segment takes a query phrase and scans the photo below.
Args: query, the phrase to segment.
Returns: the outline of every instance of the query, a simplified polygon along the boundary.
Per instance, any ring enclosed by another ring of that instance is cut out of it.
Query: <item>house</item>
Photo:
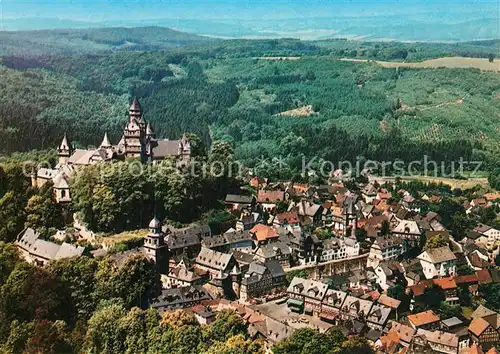
[[[442,290],[445,297],[445,301],[450,304],[457,304],[459,300],[457,296],[457,285],[453,277],[446,277],[448,278],[432,279],[419,281],[418,283],[409,287],[410,291],[413,295],[412,303],[425,293],[425,289],[432,287],[434,285],[436,285]]]
[[[492,282],[493,281],[491,277],[490,273],[488,269],[481,269],[483,270],[478,270],[476,271],[476,275],[478,280],[478,284],[480,285],[484,284],[488,284]]]
[[[289,297],[287,304],[289,308],[293,311],[301,313],[303,311],[308,314],[312,314],[318,317],[321,312],[321,305],[328,289],[328,285],[317,281],[295,277],[290,284],[287,290]]]
[[[202,285],[207,279],[201,275],[197,274],[194,270],[189,270],[188,266],[184,260],[176,266],[171,268],[167,274],[161,274],[161,278],[163,287],[169,289],[167,288],[185,287],[189,286]]]
[[[271,261],[275,261],[279,263],[284,269],[290,268],[292,259],[291,251],[288,245],[282,241],[279,240],[274,242],[266,244],[259,245],[257,249],[254,252],[255,258],[263,262]]]
[[[405,325],[395,321],[391,321],[388,325],[389,329],[388,333],[392,333],[396,335],[398,340],[398,343],[407,348],[409,347],[414,335],[416,331],[414,328]]]
[[[347,295],[342,306],[341,315],[343,320],[348,320],[357,319],[365,323],[366,318],[369,314],[374,302],[354,297],[355,296]]]
[[[353,238],[346,237],[344,238],[333,238],[323,241],[323,247],[322,252],[320,257],[320,261],[322,262],[353,257],[359,255],[360,251],[360,244]]]
[[[241,282],[240,293],[240,300],[245,301],[250,298],[259,297],[270,292],[274,289],[285,284],[286,280],[285,274],[280,264],[275,261],[269,261],[265,263],[257,262],[252,262],[249,266],[248,271],[245,273]]]
[[[256,200],[254,196],[241,195],[235,194],[227,194],[224,202],[228,207],[229,209],[234,210],[240,210],[244,208],[250,208],[254,205],[255,205]]]
[[[81,246],[77,246],[64,242],[60,245],[49,241],[43,240],[38,232],[31,228],[26,228],[19,234],[15,243],[16,246],[25,260],[30,263],[42,266],[53,260],[69,258],[76,256],[82,256],[85,250],[85,248]]]
[[[449,333],[440,331],[432,331],[419,328],[414,336],[411,347],[412,351],[416,353],[425,352],[430,348],[433,353],[457,354],[459,347],[459,342],[458,337],[454,334]]]
[[[248,210],[244,209],[241,214],[239,220],[237,220],[236,225],[236,230],[238,231],[249,230],[259,223],[262,222],[262,218],[260,213],[256,212],[249,212]]]
[[[292,202],[289,206],[288,211],[293,211],[297,212],[303,224],[307,224],[318,225],[322,224],[323,209],[322,205],[313,203],[314,202],[308,201],[304,199],[298,202]]]
[[[162,313],[167,311],[191,307],[201,303],[203,301],[212,299],[207,291],[202,286],[186,286],[188,287],[183,287],[167,289],[162,290],[160,296],[153,300],[150,306]]]
[[[290,248],[292,255],[296,257],[299,264],[313,264],[319,262],[323,249],[323,243],[318,239],[316,235],[306,232],[301,227],[295,227],[293,228],[289,227],[286,233],[283,233],[279,238]]]
[[[170,225],[162,225],[162,231],[165,235],[165,243],[168,247],[170,257],[180,257],[186,255],[191,259],[195,259],[201,248],[201,240],[203,237],[207,237],[211,235],[211,231],[208,224],[192,224],[186,227],[178,229],[173,227]]]
[[[380,262],[374,269],[376,277],[376,283],[379,287],[385,291],[392,287],[396,285],[398,278],[402,278],[401,272],[397,268],[397,263],[395,262],[389,263],[391,262]]]
[[[276,204],[285,200],[285,193],[284,191],[276,190],[259,190],[257,196],[257,202],[263,206],[264,210],[272,210],[276,208]]]
[[[445,296],[445,301],[450,304],[457,304],[459,300],[458,296],[457,295],[457,285],[455,281],[452,277],[445,277],[447,278],[434,279],[432,280],[433,284],[438,285],[441,289],[443,292]]]
[[[392,236],[388,236],[386,237],[377,237],[371,246],[370,251],[368,257],[368,266],[375,267],[381,262],[390,260],[395,259],[406,251],[405,246],[403,242],[400,238]]]
[[[257,244],[263,244],[274,241],[278,240],[279,236],[279,235],[275,228],[271,226],[269,226],[262,224],[257,224],[251,229],[249,231],[253,238]]]
[[[471,340],[476,343],[484,349],[489,349],[498,346],[500,343],[500,335],[498,329],[498,315],[497,313],[494,323],[490,318],[489,322],[486,318],[478,317],[472,320],[468,328],[471,336]]]
[[[413,220],[399,220],[399,221],[396,227],[392,229],[391,234],[398,237],[417,245],[420,239],[422,231],[419,226],[417,222]]]
[[[224,273],[229,274],[235,266],[239,268],[238,264],[232,255],[216,251],[203,247],[196,258],[195,263],[195,268],[204,271],[208,272],[212,277],[219,274],[220,272]]]
[[[213,235],[206,237],[202,238],[201,244],[203,247],[213,249],[225,253],[229,253],[235,250],[239,250],[245,252],[251,252],[253,247],[253,241],[252,234],[248,231],[242,230],[238,231],[231,229],[220,235]]]
[[[390,297],[385,294],[381,294],[377,301],[380,304],[389,307],[395,311],[397,311],[401,303],[401,301]]]
[[[377,188],[372,184],[368,184],[362,189],[361,194],[364,199],[366,203],[372,203],[372,201],[376,198],[377,194]]]
[[[266,341],[266,352],[271,352],[271,348],[273,344],[281,341],[289,337],[293,334],[294,330],[293,328],[277,320],[267,316],[264,316],[264,319],[260,321],[255,321],[249,324],[247,332],[248,330],[249,337],[255,340],[260,338]]]
[[[215,320],[216,316],[216,314],[209,306],[205,306],[200,304],[201,305],[196,305],[191,308],[193,309],[191,309],[193,313],[195,318],[201,326],[207,325],[211,323]]]
[[[370,310],[370,311],[366,319],[367,326],[372,329],[377,330],[382,332],[386,326],[388,320],[392,310],[391,308],[378,303],[374,303]]]
[[[424,274],[427,279],[431,279],[437,277],[454,276],[456,273],[456,257],[447,245],[439,248],[430,249],[426,250],[417,257],[420,261],[422,268]]]
[[[322,302],[321,312],[319,317],[325,321],[333,323],[337,325],[340,323],[340,314],[342,307],[344,301],[348,294],[340,290],[328,289],[326,294]]]
[[[459,343],[459,350],[463,350],[468,347],[469,343],[469,334],[467,326],[457,317],[452,317],[441,321],[440,329],[445,332],[454,334],[458,337]]]
[[[417,329],[429,329],[438,328],[440,319],[438,315],[431,310],[427,311],[421,312],[416,314],[412,314],[408,315],[408,321],[412,327],[412,328]]]
[[[285,212],[277,214],[274,219],[273,224],[277,229],[282,228],[286,228],[289,226],[300,226],[300,219],[298,214],[297,211],[293,210],[291,211]]]

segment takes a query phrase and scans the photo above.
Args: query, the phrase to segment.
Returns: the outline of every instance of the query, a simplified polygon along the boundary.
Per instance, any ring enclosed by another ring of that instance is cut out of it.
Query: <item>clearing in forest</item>
[[[485,58],[448,57],[444,57],[436,59],[426,60],[422,62],[399,62],[377,61],[358,59],[351,59],[347,58],[341,59],[342,61],[359,62],[375,62],[386,68],[396,68],[400,67],[417,68],[439,68],[443,67],[448,68],[475,68],[486,71],[500,72],[500,61],[496,60],[492,62]]]
[[[285,116],[304,117],[308,117],[313,115],[317,115],[318,113],[314,111],[312,105],[309,105],[305,106],[290,110],[282,112],[277,114],[279,116]]]

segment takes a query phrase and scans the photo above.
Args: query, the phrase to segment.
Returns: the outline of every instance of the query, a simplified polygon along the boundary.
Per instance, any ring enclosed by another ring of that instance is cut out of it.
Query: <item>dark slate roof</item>
[[[197,302],[205,300],[211,300],[211,298],[207,291],[201,286],[190,286],[186,287],[166,289],[162,290],[162,294],[151,303],[151,307],[156,309],[180,307],[184,307],[191,306],[192,302]]]
[[[268,268],[274,278],[285,276],[285,273],[280,263],[274,260],[269,260],[265,262],[265,266]]]
[[[369,340],[373,342],[375,342],[380,338],[382,334],[380,331],[372,329],[370,329],[364,336]]]
[[[153,155],[156,158],[162,158],[170,156],[179,156],[179,148],[182,140],[154,140],[151,142]]]
[[[254,198],[253,196],[240,195],[234,194],[227,194],[225,201],[227,203],[232,203],[247,204],[251,204]]]
[[[179,234],[175,233],[175,234],[168,235],[165,239],[169,249],[171,250],[176,249],[187,247],[195,246],[201,244],[200,240],[197,235],[193,234]]]
[[[250,264],[254,259],[254,255],[239,251],[235,250],[234,252],[233,250],[233,256],[238,263],[241,264]]]

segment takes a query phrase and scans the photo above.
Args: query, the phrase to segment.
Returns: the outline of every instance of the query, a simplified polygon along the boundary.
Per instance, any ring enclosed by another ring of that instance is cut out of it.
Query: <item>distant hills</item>
[[[124,28],[126,27],[104,28],[36,30],[26,31],[8,31],[0,32],[0,55],[19,55],[28,54],[32,55],[43,54],[76,54],[120,50],[156,50],[216,40],[210,38],[178,31],[163,27],[151,27]]]
[[[6,31],[18,31],[52,29],[81,29],[111,27],[157,27],[172,28],[187,33],[224,38],[296,38],[308,40],[316,40],[332,38],[348,38],[352,39],[445,42],[463,42],[467,41],[500,38],[499,21],[498,14],[490,13],[471,12],[465,16],[439,16],[435,14],[389,15],[378,15],[361,17],[349,16],[337,16],[306,18],[289,18],[274,20],[234,20],[228,19],[218,20],[196,19],[112,20],[97,22],[76,21],[54,18],[42,18],[8,19],[2,21],[2,29]]]

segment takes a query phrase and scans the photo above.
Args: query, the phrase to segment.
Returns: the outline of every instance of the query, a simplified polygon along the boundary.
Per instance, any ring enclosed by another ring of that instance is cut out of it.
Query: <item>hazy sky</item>
[[[499,0],[458,0],[454,1],[434,0],[387,0],[383,1],[367,0],[215,0],[206,1],[196,0],[85,0],[0,0],[4,19],[28,17],[42,17],[101,22],[105,20],[129,20],[136,19],[140,20],[160,18],[196,19],[268,19],[343,16],[367,16],[378,15],[452,12],[464,14],[469,11],[480,12],[485,16],[489,14],[498,17],[500,9]]]

